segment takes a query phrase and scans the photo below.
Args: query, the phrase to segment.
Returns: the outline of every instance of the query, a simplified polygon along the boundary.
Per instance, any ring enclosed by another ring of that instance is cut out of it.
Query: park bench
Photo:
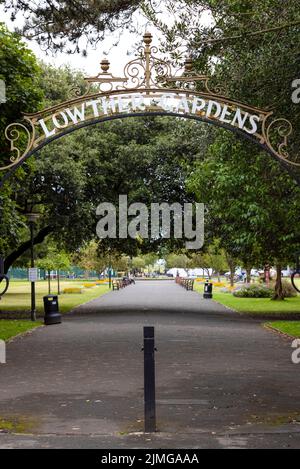
[[[192,279],[180,278],[178,283],[187,290],[189,291],[193,291],[194,284],[194,280]]]
[[[112,281],[112,286],[113,290],[119,290],[120,286],[119,281],[115,280]]]
[[[192,279],[188,279],[186,283],[186,290],[191,291],[193,291],[194,284],[194,280]]]
[[[124,279],[116,279],[112,281],[112,286],[113,290],[118,290],[127,286],[131,284],[135,284],[135,283],[134,279],[131,279],[127,277],[122,278]]]

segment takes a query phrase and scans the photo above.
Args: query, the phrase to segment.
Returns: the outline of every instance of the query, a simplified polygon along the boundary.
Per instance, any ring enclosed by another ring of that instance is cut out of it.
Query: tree
[[[60,289],[60,271],[62,270],[67,271],[69,270],[71,265],[70,258],[70,257],[66,252],[62,251],[55,251],[53,254],[53,262],[57,271],[57,292],[59,296],[61,292]]]
[[[189,259],[187,255],[186,254],[182,254],[170,253],[170,254],[166,256],[166,266],[168,269],[173,268],[181,268],[185,270],[187,270],[189,266]]]
[[[1,149],[0,160],[0,167],[8,160],[7,155],[10,150],[8,141],[5,137],[5,129],[7,125],[20,119],[23,112],[33,112],[39,109],[43,100],[43,92],[39,85],[39,78],[41,74],[41,70],[33,54],[17,34],[9,32],[4,24],[0,24],[0,60],[1,64],[0,79],[4,81],[6,86],[6,102],[0,104],[0,145]],[[25,219],[20,215],[15,197],[15,193],[23,182],[25,176],[30,170],[30,165],[25,164],[23,169],[18,170],[16,175],[13,180],[6,184],[0,191],[0,219],[1,227],[0,250],[0,256],[6,256],[21,240],[26,228]]]
[[[44,270],[48,273],[48,293],[50,296],[51,292],[51,271],[54,270],[55,270],[55,265],[53,255],[52,256],[50,252],[47,257],[45,257],[42,259],[38,260],[38,261],[36,264],[38,267]]]
[[[220,275],[222,271],[227,270],[228,266],[228,263],[226,258],[226,254],[225,250],[221,248],[220,244],[221,244],[219,239],[215,239],[212,243],[208,245],[208,248],[206,254],[205,252],[205,256],[207,259],[207,263],[213,270],[217,275],[218,276],[218,280],[220,283]]]
[[[49,245],[51,246],[47,246],[47,254],[43,257],[37,260],[36,264],[39,268],[43,269],[48,272],[48,293],[51,294],[51,271],[56,270],[57,272],[57,292],[60,296],[60,270],[64,270],[66,271],[70,269],[70,259],[69,255],[65,252],[60,250],[53,244]]]
[[[99,247],[98,243],[94,240],[92,240],[76,253],[74,254],[73,258],[76,263],[82,268],[87,271],[96,271],[99,277],[105,269],[109,266],[109,259],[107,255],[103,255],[99,253]]]
[[[299,77],[300,11],[295,9],[295,0],[286,0],[283,5],[282,0],[262,0],[258,2],[239,0],[228,1],[224,0],[187,0],[183,2],[172,2],[170,9],[178,21],[165,23],[150,5],[148,15],[151,20],[162,32],[164,50],[172,54],[176,62],[182,62],[182,52],[187,50],[194,60],[194,69],[201,73],[213,75],[213,82],[219,85],[225,95],[261,108],[270,109],[277,115],[285,117],[293,123],[293,133],[289,138],[290,153],[297,156],[300,143],[300,128],[298,124],[300,117],[300,106],[291,101],[291,86],[294,79]],[[204,23],[202,15],[209,15],[211,21]],[[291,171],[299,177],[299,170]]]
[[[270,159],[266,160],[264,154],[258,153],[253,146],[246,147],[224,130],[217,137],[214,144],[210,148],[206,158],[198,163],[198,167],[190,179],[191,190],[197,193],[197,197],[203,202],[208,204],[209,209],[206,219],[206,230],[220,240],[220,246],[226,250],[228,257],[227,261],[232,271],[238,259],[250,268],[254,265],[277,264],[279,273],[284,263],[293,261],[294,253],[300,248],[299,226],[300,189],[292,178],[282,171],[277,162]],[[281,275],[277,275],[277,280],[274,297],[279,299],[283,297],[281,286]]]
[[[146,265],[145,258],[141,256],[135,256],[137,257],[133,257],[131,261],[131,268],[135,273],[138,272],[139,272],[146,267]]]
[[[108,200],[116,203],[120,193],[127,193],[131,202],[136,200],[149,203],[156,200],[161,201],[177,198],[183,202],[187,199],[184,183],[184,167],[179,163],[185,151],[192,153],[192,147],[188,136],[192,131],[192,125],[186,125],[187,137],[183,139],[184,132],[179,121],[172,127],[170,121],[161,119],[139,119],[104,124],[94,128],[84,129],[43,149],[36,157],[29,160],[21,186],[15,184],[15,178],[5,193],[1,191],[2,205],[2,220],[5,221],[1,243],[5,252],[5,271],[29,248],[28,231],[24,215],[29,211],[38,210],[41,216],[36,225],[34,243],[36,245],[44,241],[51,233],[56,233],[56,238],[66,250],[79,248],[83,242],[94,238],[96,222],[95,211],[98,203]],[[37,80],[46,106],[67,99],[70,88],[83,87],[83,75],[64,66],[58,69],[42,64]],[[113,241],[118,252],[125,251],[134,256],[140,246],[136,240],[127,239],[120,241]],[[143,251],[153,250],[150,241],[142,244]],[[157,240],[155,248],[160,245],[161,240]],[[108,240],[107,245],[111,246],[112,241]]]

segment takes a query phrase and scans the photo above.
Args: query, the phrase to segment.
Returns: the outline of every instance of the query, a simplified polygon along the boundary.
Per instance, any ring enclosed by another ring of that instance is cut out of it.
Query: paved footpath
[[[291,341],[263,328],[259,321],[247,319],[210,300],[204,300],[195,292],[187,292],[172,281],[143,281],[119,291],[111,292],[76,309],[74,313],[64,317],[63,324],[40,328],[8,344],[7,365],[0,365],[0,419],[4,419],[16,426],[18,434],[0,433],[0,448],[178,448],[182,447],[205,448],[300,447],[300,365],[291,364]],[[154,325],[156,330],[157,408],[158,434],[143,435],[143,376],[142,329],[143,325]]]

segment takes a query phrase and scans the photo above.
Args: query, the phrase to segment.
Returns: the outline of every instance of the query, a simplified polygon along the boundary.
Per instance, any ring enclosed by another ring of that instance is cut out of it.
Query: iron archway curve
[[[184,114],[168,111],[144,111],[140,112],[133,112],[103,116],[80,123],[63,131],[58,134],[52,136],[30,151],[13,166],[7,172],[0,181],[0,190],[6,182],[27,159],[34,155],[40,150],[52,142],[72,133],[77,130],[104,122],[133,117],[159,116],[164,117],[175,117],[198,121],[226,129],[237,135],[241,139],[245,139],[256,145],[271,156],[278,161],[281,165],[297,183],[300,187],[300,177],[291,170],[291,166],[281,158],[279,158],[265,143],[260,143],[257,139],[246,133],[242,130],[227,123],[216,120],[212,121],[212,120],[203,116]]]
[[[6,292],[8,290],[9,284],[9,278],[8,276],[4,274],[0,274],[0,300],[2,295],[3,296]],[[4,286],[2,286],[2,281],[4,281],[5,282]]]

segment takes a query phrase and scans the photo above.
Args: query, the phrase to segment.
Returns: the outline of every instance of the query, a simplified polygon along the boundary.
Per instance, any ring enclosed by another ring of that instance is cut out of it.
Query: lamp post
[[[110,290],[112,285],[111,272],[111,248],[109,247],[107,248],[108,252],[108,274],[109,284],[109,288]]]
[[[31,260],[30,264],[31,268],[34,268],[34,225],[38,218],[39,218],[39,214],[31,212],[26,214],[30,230],[30,254]],[[35,282],[31,280],[31,320],[34,321],[36,320],[36,311],[35,290]]]

